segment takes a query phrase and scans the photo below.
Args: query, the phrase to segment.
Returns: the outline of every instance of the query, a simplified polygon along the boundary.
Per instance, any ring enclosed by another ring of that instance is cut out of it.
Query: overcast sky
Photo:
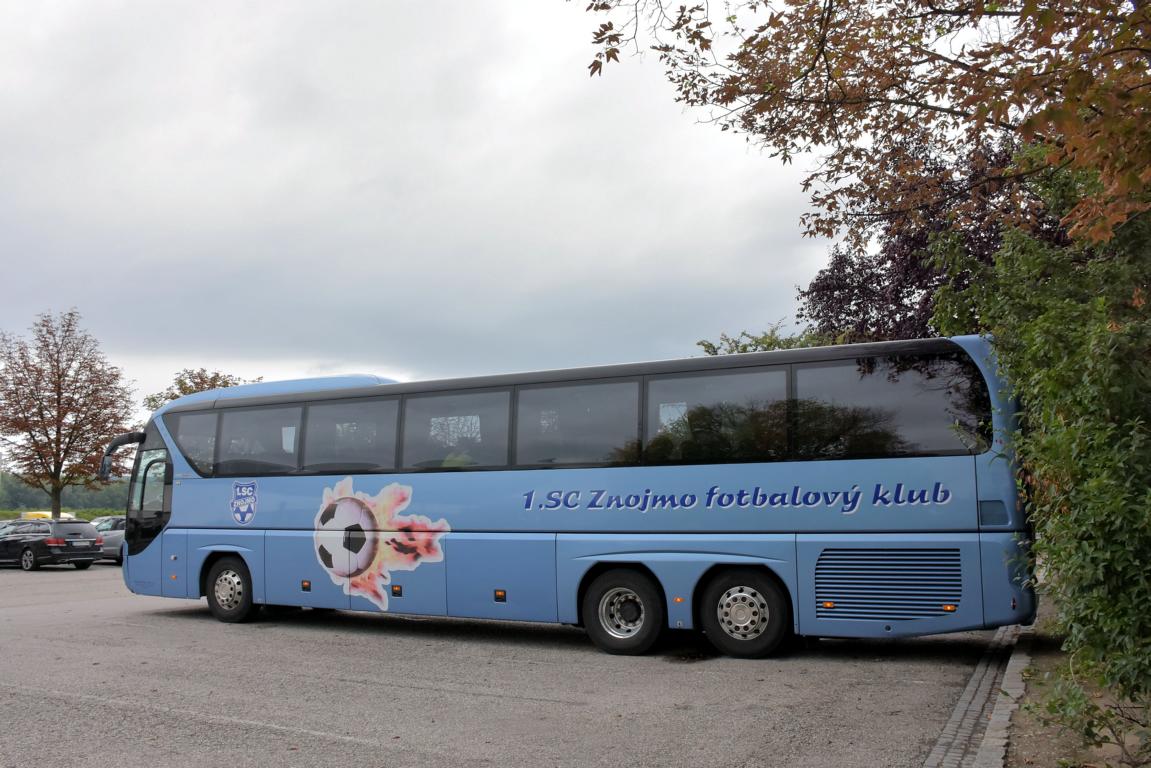
[[[141,395],[164,388],[179,368],[204,366],[252,377],[280,378],[356,371],[416,379],[698,355],[694,341],[793,317],[795,285],[806,284],[825,260],[827,243],[801,239],[797,221],[807,202],[798,184],[803,168],[785,167],[678,106],[655,55],[625,59],[602,78],[587,78],[591,30],[601,20],[584,12],[585,3],[555,0],[352,2],[72,2],[4,0],[0,3],[0,329],[23,333],[38,312],[77,308],[111,360],[122,367]]]

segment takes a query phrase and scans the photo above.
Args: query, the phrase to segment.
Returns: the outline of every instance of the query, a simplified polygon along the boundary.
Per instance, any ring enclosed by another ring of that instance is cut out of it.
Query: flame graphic
[[[373,560],[367,569],[355,576],[346,577],[327,571],[334,583],[343,587],[345,594],[366,598],[383,610],[388,608],[388,586],[391,571],[412,571],[424,562],[439,562],[443,560],[443,551],[439,541],[443,534],[452,530],[444,518],[434,522],[425,516],[401,514],[411,502],[412,487],[394,483],[387,485],[374,496],[354,491],[352,477],[346,477],[331,488],[325,488],[320,510],[342,498],[355,498],[364,503],[375,519],[378,542]]]

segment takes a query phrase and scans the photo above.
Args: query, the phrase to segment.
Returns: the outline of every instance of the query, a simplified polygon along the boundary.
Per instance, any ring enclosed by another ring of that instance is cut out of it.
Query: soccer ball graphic
[[[361,500],[351,497],[342,497],[328,504],[317,517],[315,539],[317,556],[327,570],[337,577],[353,577],[362,573],[373,563],[379,544],[375,517],[370,508]]]

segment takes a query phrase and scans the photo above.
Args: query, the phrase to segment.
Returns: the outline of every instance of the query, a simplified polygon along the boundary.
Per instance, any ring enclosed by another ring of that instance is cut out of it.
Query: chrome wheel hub
[[[745,586],[738,586],[728,589],[721,597],[717,606],[717,615],[720,625],[728,636],[741,640],[751,640],[757,638],[766,630],[770,613],[765,598],[753,588]]]
[[[621,639],[630,638],[643,628],[645,613],[643,604],[638,594],[627,588],[615,587],[604,594],[599,603],[599,620],[601,626],[610,636]]]
[[[226,610],[234,610],[239,607],[243,600],[244,594],[243,581],[238,573],[231,569],[227,569],[218,574],[213,588],[215,599],[218,605]]]

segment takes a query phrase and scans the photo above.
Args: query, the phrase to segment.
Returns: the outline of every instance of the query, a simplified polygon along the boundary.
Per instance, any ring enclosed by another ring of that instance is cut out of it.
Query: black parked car
[[[78,569],[85,569],[102,556],[103,540],[91,523],[81,520],[15,520],[0,524],[0,563],[17,564],[26,571],[36,570],[41,564],[72,564]]]

